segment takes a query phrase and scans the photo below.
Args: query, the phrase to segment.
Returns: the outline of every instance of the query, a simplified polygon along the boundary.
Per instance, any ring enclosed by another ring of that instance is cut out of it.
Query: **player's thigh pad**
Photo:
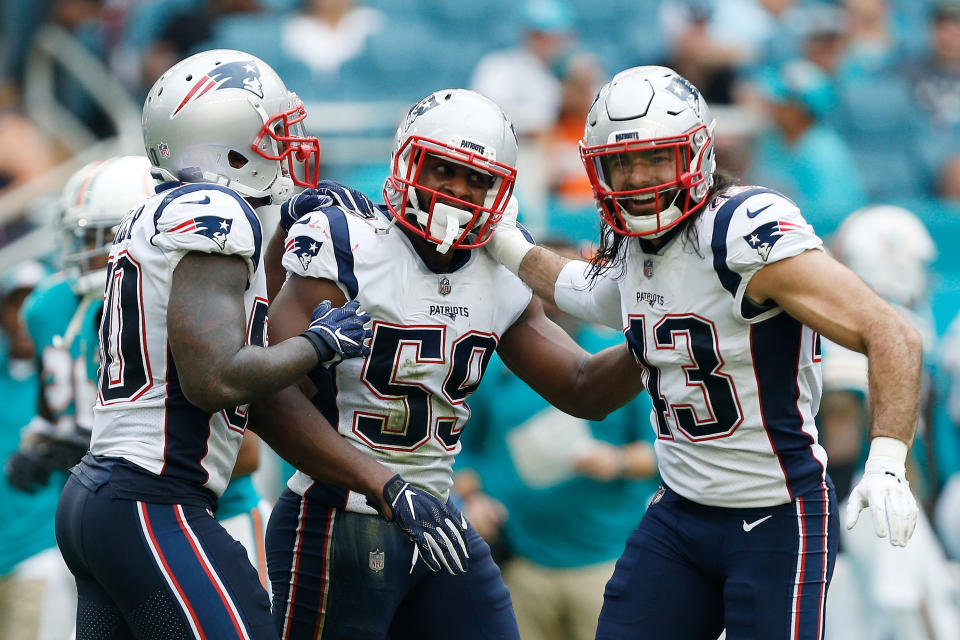
[[[57,517],[58,543],[71,570],[77,578],[80,601],[104,603],[104,595],[113,602],[137,638],[238,638],[255,640],[276,638],[270,614],[268,598],[244,548],[225,532],[207,509],[194,506],[158,504],[114,498],[107,483],[92,491],[71,477],[63,492]],[[86,599],[84,595],[85,586],[97,585],[102,591]]]

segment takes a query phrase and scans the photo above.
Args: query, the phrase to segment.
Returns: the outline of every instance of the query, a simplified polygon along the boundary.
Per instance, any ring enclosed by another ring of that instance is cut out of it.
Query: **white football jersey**
[[[183,393],[168,343],[167,310],[173,273],[181,258],[189,252],[242,256],[248,266],[248,286],[244,295],[248,344],[266,345],[267,294],[261,254],[262,242],[260,222],[249,204],[237,193],[225,187],[209,184],[184,184],[163,190],[123,220],[111,248],[100,333],[101,362],[91,450],[97,456],[121,457],[157,475],[205,487],[219,497],[229,483],[247,420],[245,407],[210,414],[190,403]]]
[[[370,357],[344,360],[327,372],[318,367],[311,376],[319,390],[312,401],[346,439],[412,483],[446,499],[452,483],[451,465],[460,448],[459,437],[471,414],[465,399],[476,389],[503,333],[516,321],[532,299],[531,290],[482,251],[461,252],[449,272],[434,272],[419,256],[407,236],[396,225],[388,230],[389,214],[384,207],[371,217],[331,206],[300,219],[289,231],[282,263],[289,274],[335,281],[348,299],[357,299],[374,320]],[[308,475],[298,471],[287,485],[301,495],[313,484]],[[351,495],[347,509],[366,511]]]
[[[755,187],[729,188],[693,221],[693,243],[682,230],[656,252],[647,240],[628,242],[625,271],[609,270],[592,289],[588,287],[583,262],[572,262],[563,269],[556,287],[557,304],[565,311],[624,330],[630,348],[640,364],[653,404],[650,420],[658,438],[655,447],[661,476],[672,489],[697,503],[725,507],[758,507],[782,504],[820,485],[825,480],[826,453],[819,444],[814,419],[821,397],[820,337],[777,307],[760,308],[744,295],[750,279],[762,266],[823,246],[794,204],[772,190]]]

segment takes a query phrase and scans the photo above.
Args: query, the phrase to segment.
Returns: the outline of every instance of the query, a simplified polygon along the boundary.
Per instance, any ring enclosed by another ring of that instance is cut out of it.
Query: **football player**
[[[317,195],[306,191],[285,206],[282,224],[271,241],[268,262],[281,261],[289,274],[272,307],[270,332],[276,340],[293,336],[319,300],[357,300],[375,316],[370,356],[312,373],[302,387],[347,442],[406,477],[391,493],[401,505],[410,491],[421,490],[446,502],[451,512],[452,463],[470,413],[466,400],[477,387],[495,350],[510,368],[559,408],[582,417],[601,417],[640,391],[639,376],[627,349],[619,345],[592,358],[544,315],[542,304],[521,281],[481,251],[510,201],[516,176],[517,140],[511,123],[496,104],[476,92],[454,89],[434,92],[412,106],[398,128],[384,191],[385,204],[374,206],[361,195],[341,187],[341,196],[313,211]],[[414,547],[398,529],[381,520],[361,496],[337,488],[309,473],[295,473],[274,509],[266,533],[275,622],[283,638],[370,639],[385,637],[439,639],[519,638],[509,595],[488,547],[472,527],[458,518],[456,530],[440,532],[453,539],[457,554],[450,558]],[[585,394],[585,385],[610,390],[607,394]]]
[[[270,347],[266,343],[267,301],[261,254],[261,224],[253,207],[287,196],[295,185],[315,186],[320,145],[302,131],[303,105],[266,63],[240,51],[216,50],[194,54],[162,75],[147,95],[143,110],[144,146],[156,174],[164,180],[155,194],[122,220],[110,249],[100,325],[100,363],[90,451],[72,471],[61,497],[56,524],[58,544],[78,584],[77,637],[275,638],[268,597],[244,550],[212,516],[233,469],[249,415],[246,402],[279,392],[311,369],[367,353],[368,316],[354,303],[335,309],[327,301],[313,309],[299,336]],[[389,515],[382,489],[393,474],[343,444],[306,402],[283,421],[251,424],[281,455],[323,477],[337,479],[365,494]],[[437,519],[446,514],[441,503],[424,499]]]
[[[843,545],[837,560],[837,569],[828,604],[831,611],[845,614],[827,617],[828,634],[838,637],[893,637],[904,640],[954,637],[960,630],[960,613],[951,595],[956,590],[955,579],[947,565],[945,554],[923,509],[920,510],[914,535],[906,549],[894,549],[873,535],[868,522],[860,522],[851,530],[842,532]],[[918,495],[931,497],[936,491],[936,456],[930,419],[933,401],[931,375],[938,351],[949,353],[949,349],[937,349],[933,315],[929,305],[930,267],[936,256],[936,245],[922,221],[909,210],[889,205],[871,205],[851,213],[838,229],[831,247],[837,257],[910,322],[924,339],[924,393],[916,443],[907,459],[907,476],[921,481],[914,485]],[[867,357],[825,340],[823,347],[823,401],[817,418],[830,459],[830,472],[841,500],[847,496],[866,435],[870,410]]]
[[[652,399],[658,465],[663,483],[628,544],[606,589],[597,638],[715,638],[725,626],[728,638],[823,638],[824,603],[837,549],[837,503],[814,422],[821,392],[819,334],[868,356],[873,407],[870,452],[863,477],[850,496],[845,525],[853,527],[862,508],[871,507],[875,531],[896,546],[906,545],[916,523],[917,506],[904,475],[904,461],[917,424],[921,374],[921,341],[916,331],[857,277],[822,251],[822,243],[791,201],[766,188],[733,186],[715,171],[714,120],[698,89],[669,68],[650,66],[624,70],[602,88],[587,117],[581,153],[603,223],[600,249],[592,262],[571,261],[529,243],[517,227],[501,222],[488,246],[491,254],[532,286],[535,292],[572,314],[624,330]]]

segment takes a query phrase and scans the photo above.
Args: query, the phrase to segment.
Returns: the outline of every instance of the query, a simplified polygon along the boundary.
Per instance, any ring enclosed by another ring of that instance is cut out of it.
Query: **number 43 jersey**
[[[244,297],[248,343],[264,346],[267,305],[265,278],[262,267],[260,222],[251,207],[234,191],[214,184],[172,184],[123,219],[110,252],[103,315],[100,327],[101,362],[91,450],[95,455],[122,458],[163,479],[175,480],[179,486],[204,487],[218,497],[228,484],[246,425],[246,407],[209,413],[190,403],[180,387],[178,371],[168,344],[167,311],[174,269],[188,252],[234,255],[246,261],[249,282]]]
[[[771,190],[754,187],[734,187],[721,194],[693,223],[693,238],[683,229],[656,251],[648,241],[631,241],[627,248],[625,273],[611,271],[589,290],[581,262],[569,263],[562,272],[555,293],[561,309],[624,329],[629,347],[645,372],[646,387],[652,399],[651,422],[658,438],[655,445],[660,473],[667,485],[686,498],[702,504],[725,507],[762,507],[786,503],[825,481],[826,454],[819,443],[814,421],[821,395],[819,336],[777,307],[758,307],[744,294],[751,277],[763,266],[823,245],[792,202]]]
[[[451,485],[451,464],[460,447],[459,436],[471,414],[466,399],[476,389],[502,334],[515,322],[533,297],[530,289],[481,250],[458,252],[449,272],[434,272],[419,256],[407,236],[397,227],[389,228],[389,214],[383,208],[368,217],[331,206],[307,215],[290,229],[282,262],[289,274],[331,280],[340,287],[347,299],[357,299],[374,320],[370,357],[345,360],[328,372],[318,368],[311,377],[319,390],[312,400],[343,436],[411,482],[445,499]],[[313,483],[308,476],[298,471],[287,485],[301,496]],[[351,510],[366,511],[351,494],[345,507]]]

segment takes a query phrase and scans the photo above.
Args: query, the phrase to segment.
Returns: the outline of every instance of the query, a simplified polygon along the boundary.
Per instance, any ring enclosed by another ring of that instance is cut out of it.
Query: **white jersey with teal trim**
[[[763,266],[823,246],[793,203],[772,190],[755,187],[730,187],[692,222],[693,241],[682,230],[657,250],[646,240],[628,242],[625,271],[611,270],[592,288],[588,288],[583,262],[572,262],[563,269],[556,287],[557,304],[565,311],[624,329],[628,344],[644,371],[645,382],[654,405],[650,420],[658,438],[655,446],[660,473],[667,485],[688,499],[707,505],[726,507],[760,507],[781,504],[824,484],[827,455],[819,443],[814,418],[819,406],[821,391],[819,336],[777,307],[760,308],[744,295],[751,278]]]
[[[452,483],[451,465],[460,448],[459,437],[471,414],[466,399],[476,389],[501,336],[516,321],[533,297],[526,285],[482,251],[460,252],[449,272],[434,272],[418,255],[406,234],[397,227],[388,228],[390,218],[383,208],[370,218],[332,206],[304,217],[290,229],[282,262],[289,274],[335,281],[348,299],[357,299],[374,320],[371,356],[343,361],[330,372],[315,371],[311,376],[319,390],[313,401],[343,436],[412,483],[446,499]],[[298,471],[287,485],[301,496],[313,483],[308,476]],[[362,506],[349,501],[345,507],[363,511]]]
[[[167,311],[173,273],[180,260],[189,252],[240,256],[248,266],[248,286],[244,295],[248,344],[266,345],[265,329],[268,304],[261,257],[262,239],[260,223],[252,208],[237,193],[225,187],[208,184],[189,184],[167,187],[125,218],[111,247],[101,329],[101,363],[91,451],[98,456],[121,457],[161,477],[168,477],[202,486],[220,496],[230,479],[247,421],[245,407],[210,414],[190,403],[183,393],[168,344]]]

